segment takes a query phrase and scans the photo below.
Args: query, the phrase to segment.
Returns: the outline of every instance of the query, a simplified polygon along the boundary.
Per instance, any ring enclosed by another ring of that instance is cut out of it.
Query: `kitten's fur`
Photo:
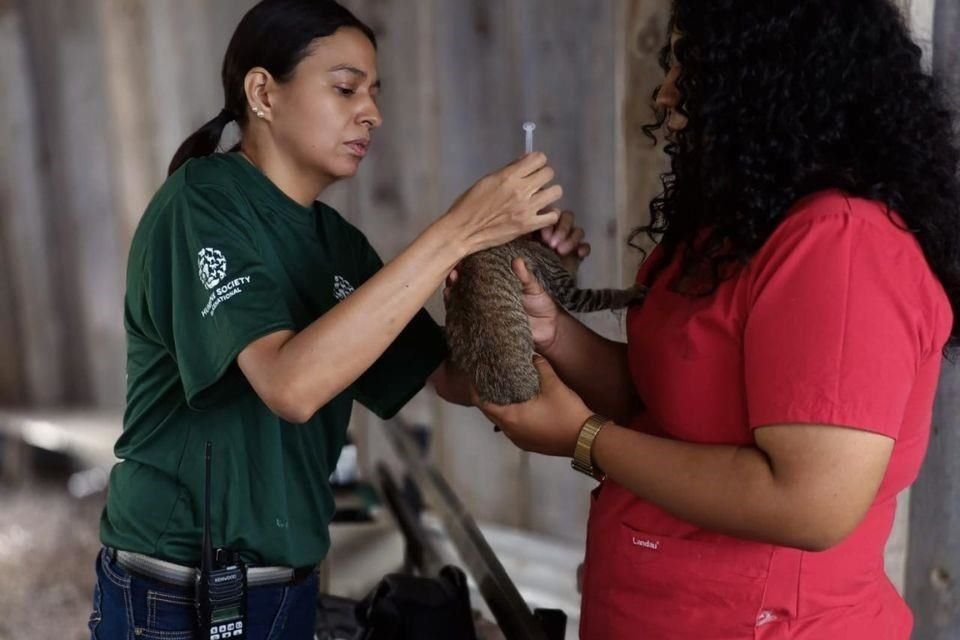
[[[539,378],[532,362],[534,350],[532,335],[526,313],[522,307],[522,286],[510,265],[517,256],[522,257],[531,273],[560,305],[573,312],[589,312],[607,309],[619,309],[642,301],[646,288],[637,286],[626,289],[583,290],[577,288],[573,275],[567,271],[556,253],[535,240],[521,239],[471,255],[458,266],[458,281],[451,290],[447,304],[446,331],[452,364],[472,378],[480,399],[502,405],[527,401],[539,393]]]

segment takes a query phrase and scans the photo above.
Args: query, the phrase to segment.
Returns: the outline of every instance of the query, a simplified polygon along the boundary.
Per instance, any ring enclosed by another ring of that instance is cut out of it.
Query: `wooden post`
[[[912,490],[906,590],[907,599],[915,615],[914,640],[954,640],[960,636],[960,516],[960,365],[945,363],[940,382],[933,418],[933,430],[927,456],[919,478]],[[960,102],[960,8],[954,0],[937,0],[934,27],[933,68],[953,97],[954,105]]]

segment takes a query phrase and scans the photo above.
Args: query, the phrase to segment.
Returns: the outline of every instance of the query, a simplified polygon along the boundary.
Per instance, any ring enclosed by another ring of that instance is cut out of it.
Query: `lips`
[[[370,142],[368,139],[357,139],[345,143],[345,145],[356,157],[362,158],[366,155],[369,148]]]

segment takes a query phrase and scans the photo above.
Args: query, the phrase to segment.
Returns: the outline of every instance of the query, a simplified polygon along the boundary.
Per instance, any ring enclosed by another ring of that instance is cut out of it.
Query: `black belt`
[[[169,584],[182,587],[193,587],[196,577],[196,568],[169,562],[138,553],[108,548],[109,557],[115,560],[120,566],[129,571]],[[315,567],[302,567],[297,569],[281,566],[252,566],[247,568],[247,583],[250,587],[301,582],[314,571]]]

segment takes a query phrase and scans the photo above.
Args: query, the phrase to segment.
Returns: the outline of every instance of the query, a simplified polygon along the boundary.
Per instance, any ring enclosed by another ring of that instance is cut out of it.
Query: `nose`
[[[358,113],[358,121],[364,126],[371,130],[378,128],[382,123],[382,117],[378,107],[373,99],[369,98]]]
[[[676,84],[680,74],[679,67],[673,66],[669,71],[657,94],[656,104],[661,107],[668,108],[675,108],[679,106],[680,94]]]

